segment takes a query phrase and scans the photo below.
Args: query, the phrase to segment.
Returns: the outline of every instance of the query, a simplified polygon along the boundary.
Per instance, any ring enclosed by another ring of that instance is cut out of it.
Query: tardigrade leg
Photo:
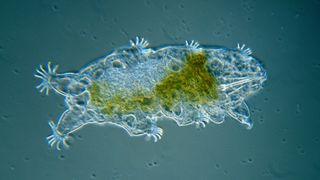
[[[196,113],[196,117],[194,117],[194,122],[196,125],[196,127],[204,127],[202,128],[206,127],[206,124],[209,124],[210,120],[210,116],[207,112],[203,106],[199,105],[198,105]]]
[[[163,129],[157,126],[156,122],[157,122],[156,118],[152,117],[146,117],[147,121],[151,124],[149,124],[147,130],[146,128],[146,132],[147,138],[152,139],[153,137],[154,141],[155,142],[156,142],[162,138],[163,134]]]
[[[250,110],[244,100],[241,104],[233,108],[228,109],[227,112],[229,116],[230,116],[241,123],[246,125],[248,129],[251,129],[253,125],[252,121],[250,119]]]
[[[203,113],[208,115],[205,117],[209,117],[211,122],[215,123],[216,124],[220,124],[224,122],[225,118],[225,111],[219,106],[215,104],[211,104],[207,105],[203,105],[202,108],[204,108],[200,111],[206,111]]]
[[[91,114],[87,112],[89,110],[78,108],[74,108],[71,110],[66,110],[61,116],[56,126],[53,121],[49,122],[49,126],[50,126],[53,132],[50,136],[47,137],[48,142],[51,147],[56,147],[56,149],[61,150],[61,145],[65,146],[63,147],[68,147],[67,141],[70,137],[69,136],[70,133],[74,132],[82,127],[87,124],[95,122],[93,118],[89,115]]]
[[[187,103],[178,103],[169,111],[163,111],[164,117],[167,118],[174,120],[177,124],[179,126],[187,126],[193,124],[195,124],[197,128],[198,127],[204,127],[210,122],[210,118],[209,115],[204,109],[201,105],[195,105]]]
[[[171,120],[175,121],[178,126],[186,126],[190,125],[194,123],[192,117],[194,116],[195,110],[193,106],[189,104],[177,103],[172,109],[168,110],[161,108],[161,113],[163,114],[163,118],[171,119]]]
[[[131,40],[129,41],[131,46],[132,47],[140,49],[147,48],[149,44],[149,42],[143,38],[139,38],[138,36],[134,39],[136,40]]]
[[[38,69],[37,68],[36,73],[34,76],[42,80],[42,82],[37,86],[35,87],[41,92],[45,92],[47,96],[48,94],[51,89],[60,94],[64,96],[68,96],[69,95],[74,96],[83,93],[90,82],[89,79],[82,75],[77,73],[60,73],[62,74],[57,73],[58,65],[53,66],[52,67],[51,62],[48,62],[47,66],[40,65]]]
[[[132,40],[128,41],[130,42],[130,47],[137,50],[140,53],[145,54],[149,54],[154,51],[150,48],[148,48],[149,44],[149,43],[145,38],[141,38],[137,36],[135,39],[136,40]]]
[[[189,42],[187,41],[185,41],[185,45],[186,47],[191,49],[194,50],[199,49],[197,48],[201,45],[196,41],[193,40]]]
[[[241,52],[249,56],[250,55],[252,54],[252,50],[249,48],[245,48],[245,44],[240,45],[238,42],[237,47],[237,49]]]
[[[156,142],[161,139],[161,138],[163,134],[163,129],[158,127],[156,123],[156,121],[157,121],[155,117],[148,117],[148,116],[143,118],[139,117],[139,120],[135,114],[129,114],[127,115],[123,115],[122,118],[121,124],[120,126],[124,128],[128,133],[131,136],[139,136],[146,135],[148,139],[149,138],[153,138],[154,140],[154,142]]]

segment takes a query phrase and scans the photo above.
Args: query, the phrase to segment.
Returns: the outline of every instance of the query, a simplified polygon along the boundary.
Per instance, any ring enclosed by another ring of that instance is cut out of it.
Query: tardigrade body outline
[[[39,78],[43,81],[36,87],[47,95],[51,90],[65,97],[65,103],[68,108],[60,117],[57,123],[50,121],[49,125],[53,132],[47,139],[50,146],[60,150],[61,146],[68,147],[67,141],[71,134],[88,124],[96,124],[100,125],[111,124],[125,129],[130,136],[140,136],[144,135],[157,141],[161,139],[164,130],[157,125],[157,121],[165,119],[174,120],[179,127],[194,124],[198,127],[204,127],[210,122],[221,124],[228,115],[250,129],[253,127],[250,118],[250,111],[245,101],[250,96],[262,89],[263,83],[267,78],[266,72],[257,59],[253,57],[251,49],[239,44],[233,49],[211,46],[201,47],[197,41],[186,41],[184,46],[167,46],[154,49],[148,48],[149,42],[142,38],[137,38],[130,41],[130,46],[118,49],[82,69],[78,72],[57,73],[58,66],[52,66],[50,61],[45,68],[42,64],[36,71],[35,77]]]

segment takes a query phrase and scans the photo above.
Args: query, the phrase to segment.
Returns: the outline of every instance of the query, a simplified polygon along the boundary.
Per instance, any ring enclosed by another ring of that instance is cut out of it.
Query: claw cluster
[[[197,128],[205,128],[206,126],[207,123],[208,125],[210,121],[208,120],[210,119],[202,119],[204,120],[196,121],[195,123]]]
[[[155,126],[155,127],[152,128],[150,133],[147,134],[147,137],[148,139],[153,138],[154,140],[154,142],[156,142],[161,139],[161,138],[163,134],[163,129]]]
[[[43,65],[40,65],[38,69],[36,71],[35,77],[40,79],[43,81],[37,86],[36,87],[42,94],[44,91],[47,96],[49,94],[50,86],[50,82],[52,75],[54,75],[56,73],[58,66],[58,65],[53,66],[55,67],[51,67],[51,62],[48,62],[48,63],[45,69]]]
[[[187,48],[196,49],[199,47],[199,43],[196,41],[192,40],[190,43],[187,41],[185,41],[185,45]]]
[[[132,47],[141,48],[146,48],[149,44],[149,42],[143,38],[136,37],[135,40],[134,42],[134,40],[130,40],[130,44]]]
[[[249,48],[245,48],[245,44],[244,44],[240,46],[239,42],[237,45],[237,49],[240,51],[241,51],[247,55],[251,55],[252,54],[252,50]]]
[[[56,146],[56,149],[61,150],[61,145],[62,143],[65,147],[69,147],[69,145],[67,143],[67,136],[62,136],[60,132],[58,130],[57,132],[56,126],[53,121],[52,123],[52,121],[48,123],[53,132],[52,135],[48,136],[46,139],[48,140],[48,144],[52,147]]]

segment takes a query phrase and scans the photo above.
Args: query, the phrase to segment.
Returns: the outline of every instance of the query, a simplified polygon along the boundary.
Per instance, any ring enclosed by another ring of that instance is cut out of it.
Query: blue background
[[[320,0],[297,1],[227,0],[208,0],[154,1],[150,0],[124,1],[106,1],[100,0],[86,1],[38,0],[30,1],[2,1],[0,3],[0,74],[1,89],[0,122],[0,180],[74,180],[97,179],[110,180],[141,179],[181,179],[185,180],[204,179],[320,179],[320,134],[319,85],[320,71],[319,34]],[[32,76],[39,64],[46,64],[49,60],[60,65],[59,72],[79,70],[96,58],[109,53],[115,48],[125,45],[136,35],[145,37],[153,47],[169,44],[183,44],[185,40],[197,40],[200,44],[217,45],[233,48],[238,43],[245,43],[264,64],[269,75],[263,91],[248,100],[254,123],[253,130],[247,130],[234,120],[228,119],[221,125],[209,124],[205,129],[197,129],[193,126],[181,128],[171,122],[160,122],[160,126],[166,131],[161,142],[155,143],[145,141],[143,137],[130,138],[123,129],[112,127],[87,126],[76,133],[74,142],[69,150],[57,151],[49,148],[45,139],[51,132],[47,124],[51,120],[56,120],[65,109],[62,97],[55,94],[48,96],[42,95],[34,88],[40,81]]]

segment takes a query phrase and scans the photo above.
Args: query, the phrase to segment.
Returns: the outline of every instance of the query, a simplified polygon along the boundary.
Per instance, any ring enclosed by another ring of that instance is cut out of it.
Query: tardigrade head
[[[267,78],[265,70],[258,60],[246,51],[237,49],[233,50],[217,49],[219,50],[214,50],[209,53],[208,64],[208,68],[214,75],[217,79],[219,84],[219,89],[222,94],[227,97],[231,97],[240,101],[253,94],[259,91],[262,87],[263,83]]]

